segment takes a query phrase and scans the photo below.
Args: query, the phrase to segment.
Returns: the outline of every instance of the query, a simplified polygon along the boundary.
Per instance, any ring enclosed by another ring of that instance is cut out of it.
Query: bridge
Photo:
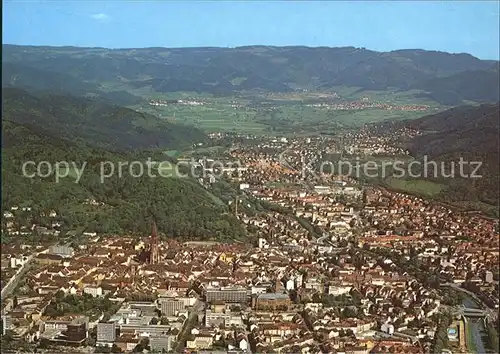
[[[461,287],[456,284],[452,283],[444,283],[440,285],[443,287],[450,287],[456,290],[466,294],[473,298],[477,303],[482,304],[483,310],[471,308],[468,308],[463,305],[458,307],[458,314],[464,314],[469,317],[486,317],[490,320],[496,321],[498,314],[498,310],[489,308],[477,295],[472,292]],[[481,313],[477,311],[483,311]]]
[[[462,313],[465,317],[476,317],[480,318],[481,317],[485,317],[489,315],[484,310],[470,309],[464,309]]]
[[[480,309],[466,307],[463,305],[459,306],[456,306],[454,312],[457,315],[459,315],[467,317],[474,317],[479,318],[484,317],[488,317],[489,313],[487,311]]]

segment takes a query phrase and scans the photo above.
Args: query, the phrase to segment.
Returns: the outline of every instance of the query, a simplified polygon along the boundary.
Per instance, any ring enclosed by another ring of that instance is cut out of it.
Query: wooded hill
[[[158,145],[175,147],[186,142],[207,138],[195,129],[177,126],[131,110],[94,101],[65,96],[50,96],[36,97],[19,90],[8,90],[4,93],[2,127],[2,210],[9,210],[12,206],[31,207],[32,212],[16,218],[28,228],[35,224],[49,227],[54,220],[48,217],[51,210],[56,210],[64,231],[79,229],[91,232],[124,234],[131,233],[144,235],[150,233],[151,219],[155,219],[160,233],[181,239],[226,239],[243,237],[245,233],[238,220],[227,211],[227,206],[206,190],[195,180],[190,178],[150,177],[146,174],[140,177],[133,177],[126,168],[120,178],[118,173],[100,183],[101,162],[108,161],[116,165],[120,162],[145,161],[149,156],[155,161],[170,159],[158,149],[153,149]],[[28,178],[23,176],[22,166],[25,161],[48,161],[52,166],[61,161],[74,162],[78,168],[87,163],[80,180],[76,183],[74,170],[56,184],[54,172],[45,178],[38,177]],[[89,205],[84,202],[93,199],[102,205]]]
[[[478,172],[483,177],[475,179],[460,178],[457,166],[454,178],[441,179],[440,182],[447,184],[448,188],[440,196],[447,201],[480,201],[495,205],[499,204],[499,133],[500,108],[499,104],[486,104],[479,106],[466,106],[454,108],[437,114],[423,117],[406,123],[407,126],[421,130],[428,133],[417,137],[408,144],[412,155],[418,158],[426,155],[435,161],[458,162],[461,156],[466,161],[478,161],[483,164]],[[465,172],[470,173],[469,167]]]

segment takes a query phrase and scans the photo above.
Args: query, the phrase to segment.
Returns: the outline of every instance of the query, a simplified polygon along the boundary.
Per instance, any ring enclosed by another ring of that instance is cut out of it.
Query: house
[[[212,347],[213,343],[213,336],[208,334],[203,334],[199,333],[201,334],[196,334],[192,335],[187,339],[186,343],[186,347],[189,349],[207,349]]]

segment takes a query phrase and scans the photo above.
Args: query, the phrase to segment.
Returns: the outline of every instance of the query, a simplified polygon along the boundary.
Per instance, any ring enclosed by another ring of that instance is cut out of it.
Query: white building
[[[84,287],[83,291],[85,294],[89,294],[94,297],[98,297],[103,296],[103,292],[101,287],[87,286],[88,287]]]

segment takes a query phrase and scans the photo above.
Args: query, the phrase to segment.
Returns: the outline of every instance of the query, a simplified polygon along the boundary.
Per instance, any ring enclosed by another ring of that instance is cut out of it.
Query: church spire
[[[157,229],[155,221],[153,219],[150,246],[150,262],[151,264],[155,264],[159,263],[159,257],[158,242]]]
[[[157,229],[155,221],[153,219],[152,226],[152,231],[151,235],[152,239],[157,239]]]

